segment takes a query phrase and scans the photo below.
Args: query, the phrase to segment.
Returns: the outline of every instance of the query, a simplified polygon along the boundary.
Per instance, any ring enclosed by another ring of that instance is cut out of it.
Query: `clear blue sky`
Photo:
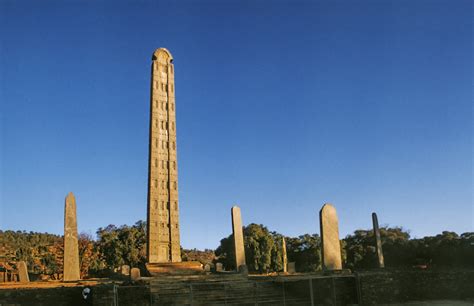
[[[473,231],[473,91],[473,44],[472,1],[296,1],[188,2],[128,1],[0,1],[1,201],[0,229],[62,233],[64,197],[70,190],[77,196],[79,230],[93,234],[99,226],[130,224],[146,218],[148,114],[151,55],[156,48],[167,47],[174,56],[175,69],[182,246],[186,248],[213,248],[231,232],[230,209],[233,204],[241,205],[244,224],[256,222],[289,236],[319,232],[318,211],[325,202],[332,202],[339,212],[341,236],[371,225],[371,212],[377,211],[381,225],[402,226],[418,237],[448,230],[459,232]]]

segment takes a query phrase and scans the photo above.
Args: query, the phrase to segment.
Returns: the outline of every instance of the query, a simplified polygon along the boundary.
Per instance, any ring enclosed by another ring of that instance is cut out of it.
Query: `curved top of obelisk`
[[[153,54],[152,60],[156,60],[160,58],[160,57],[162,58],[169,59],[170,63],[171,62],[173,61],[173,57],[169,51],[165,48],[159,48],[155,50]]]
[[[73,193],[71,192],[69,192],[66,197],[66,200],[70,199],[75,200],[75,197]]]

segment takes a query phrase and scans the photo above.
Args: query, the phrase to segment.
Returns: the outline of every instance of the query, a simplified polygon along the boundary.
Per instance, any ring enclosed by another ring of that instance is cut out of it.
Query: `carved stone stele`
[[[178,177],[176,131],[176,115],[173,56],[166,48],[159,48],[153,53],[151,69],[149,144],[148,175],[147,232],[147,262],[151,264],[160,263],[176,263],[181,262],[179,215],[178,194]]]

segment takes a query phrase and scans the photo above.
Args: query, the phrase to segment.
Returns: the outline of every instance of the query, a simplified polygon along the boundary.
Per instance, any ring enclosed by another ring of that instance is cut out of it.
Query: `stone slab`
[[[164,263],[147,263],[146,266],[148,273],[153,276],[157,276],[165,274],[170,275],[185,275],[200,274],[204,273],[203,265],[199,262],[195,261],[184,261],[186,262]]]

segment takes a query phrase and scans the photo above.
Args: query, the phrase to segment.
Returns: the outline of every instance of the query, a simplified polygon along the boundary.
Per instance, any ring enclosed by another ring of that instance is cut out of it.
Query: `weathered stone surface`
[[[121,274],[127,276],[131,275],[130,274],[130,266],[128,265],[122,265],[121,268]]]
[[[237,271],[240,271],[240,267],[246,265],[244,246],[243,231],[242,224],[241,211],[238,206],[233,206],[231,210],[232,218],[233,236],[235,251],[235,257],[236,267]]]
[[[204,271],[206,272],[210,272],[211,268],[210,264],[205,264],[204,267]]]
[[[204,273],[203,269],[203,265],[198,261],[182,261],[184,262],[152,263],[147,263],[146,266],[147,270],[152,276],[169,275],[191,275],[200,274]]]
[[[324,204],[319,214],[320,220],[320,227],[322,247],[322,252],[323,270],[341,270],[342,268],[341,251],[340,246],[338,224],[338,219],[335,207],[328,203]]]
[[[147,263],[158,263],[181,262],[178,198],[178,182],[176,136],[176,125],[174,79],[174,72],[173,57],[167,49],[161,48],[155,51],[153,55],[151,82],[149,139],[148,191],[147,230]]]
[[[373,229],[374,233],[375,241],[376,252],[378,261],[378,267],[380,268],[384,268],[384,258],[383,254],[382,245],[379,227],[378,220],[376,213],[372,213]]]
[[[287,257],[287,253],[286,242],[284,237],[282,237],[282,248],[283,266],[283,271],[284,273],[288,272],[288,271],[287,264],[288,266]]]
[[[140,279],[141,275],[140,274],[140,269],[138,268],[132,268],[130,272],[130,277],[132,281],[136,281]]]
[[[63,279],[65,281],[72,281],[80,279],[79,258],[78,243],[77,224],[76,211],[76,204],[75,197],[71,191],[67,196],[65,202],[64,237],[64,246]]]
[[[215,266],[216,272],[220,272],[223,271],[223,264],[218,262]]]
[[[295,273],[296,271],[296,267],[295,262],[289,262],[287,265],[287,272],[290,273]]]
[[[18,262],[17,263],[17,267],[18,271],[19,281],[20,282],[24,283],[29,282],[29,277],[26,264],[24,261],[20,261]]]

